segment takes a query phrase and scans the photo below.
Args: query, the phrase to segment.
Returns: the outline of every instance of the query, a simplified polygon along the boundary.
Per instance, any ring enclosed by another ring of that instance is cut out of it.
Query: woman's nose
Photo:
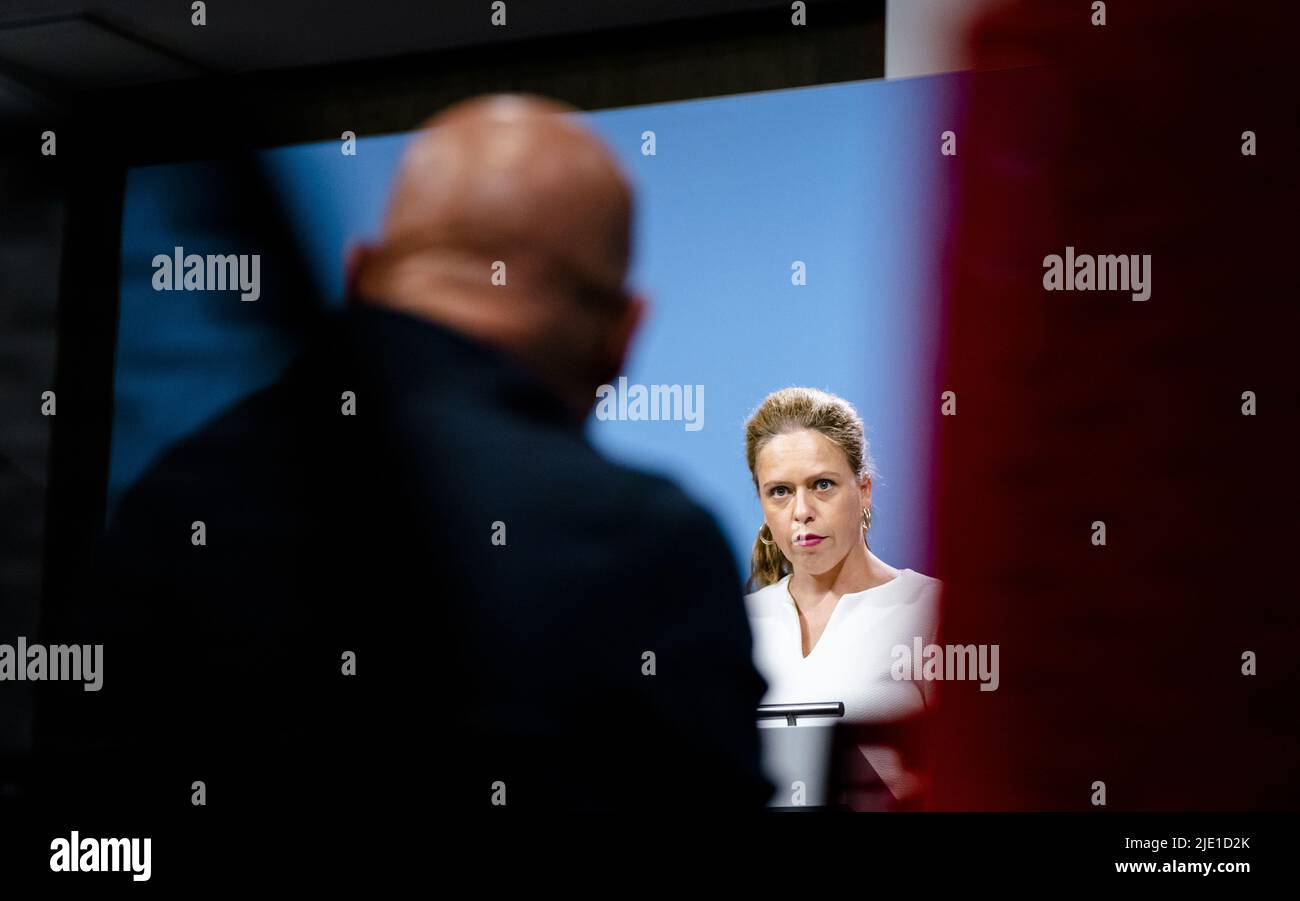
[[[794,518],[799,522],[806,522],[813,517],[813,508],[807,495],[802,491],[797,491],[796,494],[793,512]]]

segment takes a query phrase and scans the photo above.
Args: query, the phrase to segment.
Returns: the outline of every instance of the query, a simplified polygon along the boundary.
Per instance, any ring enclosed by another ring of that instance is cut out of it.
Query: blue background
[[[954,93],[949,78],[859,82],[617,109],[580,115],[620,159],[637,195],[632,285],[650,298],[651,310],[625,370],[629,383],[704,385],[704,427],[687,432],[683,422],[596,421],[587,424],[592,441],[612,456],[672,477],[715,513],[744,569],[762,513],[743,457],[743,421],[768,392],[789,385],[816,386],[847,397],[862,413],[878,470],[872,547],[889,564],[931,571],[930,488],[932,433],[938,406],[939,270],[944,205],[940,132],[950,126]],[[241,306],[236,293],[153,292],[150,259],[180,243],[189,253],[258,252],[255,240],[223,227],[220,164],[198,162],[130,170],[123,221],[122,278],[109,493],[109,507],[161,450],[231,404],[275,379],[298,351],[270,258],[262,260],[263,298]],[[356,156],[343,156],[338,141],[266,150],[258,157],[291,221],[317,287],[338,303],[347,243],[377,234],[392,177],[409,134],[360,138]],[[807,285],[791,285],[791,263],[807,264]],[[656,132],[656,156],[641,155],[642,132]]]

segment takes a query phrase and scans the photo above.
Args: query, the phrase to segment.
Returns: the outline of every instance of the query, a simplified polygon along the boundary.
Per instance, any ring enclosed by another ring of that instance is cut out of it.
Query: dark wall
[[[57,164],[39,156],[37,139],[21,158],[7,157],[0,168],[0,303],[0,642],[11,643],[16,635],[35,635],[42,582],[41,553],[46,520],[46,495],[52,418],[41,414],[42,392],[55,388],[56,313],[64,223],[64,193]],[[0,756],[25,746],[31,734],[31,696],[26,683],[6,683],[0,691]]]

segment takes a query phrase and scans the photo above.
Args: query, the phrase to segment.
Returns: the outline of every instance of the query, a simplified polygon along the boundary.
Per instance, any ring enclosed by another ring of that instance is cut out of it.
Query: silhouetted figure
[[[753,711],[763,693],[734,566],[717,524],[670,482],[604,460],[581,433],[598,385],[618,373],[643,305],[624,289],[630,243],[631,193],[611,156],[558,103],[509,95],[468,101],[437,116],[415,140],[403,162],[378,246],[362,248],[350,262],[352,305],[323,323],[289,374],[168,451],[124,497],[103,548],[105,599],[82,631],[104,636],[106,667],[103,696],[60,692],[78,726],[64,746],[92,740],[126,752],[160,805],[189,805],[190,774],[208,772],[227,806],[253,818],[268,809],[327,816],[406,805],[433,812],[594,809],[760,809],[771,790],[760,769]],[[194,545],[195,522],[203,522],[206,544]]]

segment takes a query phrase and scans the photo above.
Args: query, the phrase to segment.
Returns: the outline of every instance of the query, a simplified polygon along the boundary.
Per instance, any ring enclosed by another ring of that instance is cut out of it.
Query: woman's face
[[[862,543],[862,511],[870,505],[871,486],[869,477],[859,481],[851,469],[846,455],[837,444],[816,430],[802,429],[774,436],[758,453],[755,466],[759,494],[766,522],[779,548],[791,562],[795,571],[819,575],[838,565],[855,545]]]

